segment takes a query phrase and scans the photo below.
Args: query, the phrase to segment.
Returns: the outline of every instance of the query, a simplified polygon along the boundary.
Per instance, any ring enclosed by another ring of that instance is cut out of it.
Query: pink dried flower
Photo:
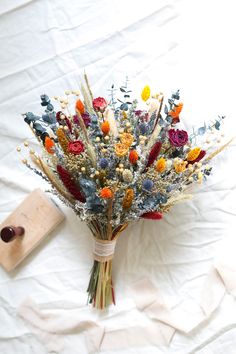
[[[102,97],[97,97],[99,98],[95,98],[93,101],[93,107],[95,111],[104,112],[107,106],[107,104],[106,100]]]

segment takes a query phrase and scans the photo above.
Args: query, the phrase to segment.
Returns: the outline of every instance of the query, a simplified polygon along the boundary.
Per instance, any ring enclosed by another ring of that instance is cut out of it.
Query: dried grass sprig
[[[75,202],[74,198],[67,192],[64,189],[60,181],[50,169],[44,161],[40,158],[38,158],[41,169],[47,177],[54,188],[66,199],[72,204],[76,203]]]
[[[85,140],[87,144],[87,151],[91,161],[94,167],[96,167],[96,156],[95,151],[91,142],[88,136],[87,129],[85,125],[84,121],[79,111],[76,108],[76,112],[79,122],[79,123],[81,127]]]
[[[232,139],[222,146],[209,155],[205,160],[204,158],[204,161],[208,161],[215,157],[218,154],[224,150],[235,138],[234,136]]]
[[[160,210],[160,211],[164,213],[170,211],[168,210],[176,204],[188,200],[192,199],[193,196],[190,194],[179,193],[175,193],[174,195],[170,197],[167,203],[161,205]]]
[[[89,82],[86,72],[84,72],[84,77],[87,88],[91,98],[91,100],[93,100],[93,96],[91,88]]]
[[[92,104],[92,100],[89,93],[88,92],[84,86],[82,82],[81,84],[81,90],[83,97],[86,108],[86,109],[89,113],[93,113],[94,112]]]
[[[89,138],[87,133],[87,129],[85,125],[84,121],[79,110],[77,109],[76,108],[76,112],[79,122],[80,126],[82,130],[85,140],[87,143],[88,144],[90,143]]]

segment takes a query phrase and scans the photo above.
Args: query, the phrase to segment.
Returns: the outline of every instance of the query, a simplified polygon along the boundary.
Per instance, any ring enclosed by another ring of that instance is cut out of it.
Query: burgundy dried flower
[[[86,112],[81,115],[85,125],[87,127],[90,125],[91,121],[89,113]]]
[[[64,185],[70,193],[75,199],[81,201],[79,202],[85,203],[86,199],[85,198],[79,189],[79,188],[75,183],[71,177],[68,171],[61,166],[59,165],[57,165],[57,171],[60,178]]]
[[[139,117],[139,115],[140,117],[143,111],[141,110],[136,110],[135,113],[135,115]]]
[[[86,113],[81,114],[81,116],[83,120],[86,127],[86,128],[90,125],[91,121],[89,113],[85,112]],[[79,126],[80,126],[79,120],[77,116],[78,115],[74,115],[73,118],[74,123]]]
[[[59,124],[65,126],[63,125],[67,125],[67,126],[71,134],[72,132],[72,126],[70,121],[62,111],[58,111],[56,114],[56,117],[57,121]],[[64,116],[62,120],[61,116]]]
[[[168,132],[169,140],[171,144],[172,145],[176,147],[181,147],[185,145],[188,141],[188,133],[186,131],[177,129],[178,130],[172,129],[171,128]]]
[[[79,119],[78,119],[77,115],[73,115],[73,122],[77,125],[81,125],[79,123]]]
[[[153,220],[158,220],[162,219],[163,215],[162,213],[155,211],[151,211],[146,213],[145,213],[141,215],[141,217],[146,219]]]
[[[66,124],[71,134],[72,132],[72,126],[70,121],[67,117],[65,118]]]
[[[56,118],[59,123],[61,122],[61,117],[62,111],[58,111],[56,114]]]
[[[160,152],[162,144],[161,142],[156,142],[153,146],[149,154],[148,161],[146,167],[148,167],[153,164],[153,163],[156,159]]]

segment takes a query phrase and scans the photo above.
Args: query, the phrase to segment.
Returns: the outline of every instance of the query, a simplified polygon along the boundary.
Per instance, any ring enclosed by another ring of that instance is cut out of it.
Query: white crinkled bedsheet
[[[225,130],[230,138],[235,132],[235,67],[236,57],[234,34],[236,30],[233,0],[220,1],[154,0],[141,1],[75,0],[66,2],[61,0],[1,0],[0,8],[0,222],[4,219],[34,187],[48,188],[45,184],[21,165],[15,147],[27,138],[33,146],[37,147],[29,129],[21,120],[20,113],[27,111],[39,112],[39,95],[43,93],[50,95],[60,95],[68,88],[76,89],[85,68],[88,74],[95,95],[105,95],[112,83],[121,84],[125,75],[129,74],[131,87],[138,93],[146,83],[168,95],[172,89],[180,88],[182,97],[185,104],[182,116],[182,126],[189,129],[222,114],[227,116]],[[117,305],[106,314],[98,314],[86,305],[86,288],[92,263],[92,245],[86,225],[81,223],[68,208],[61,206],[67,217],[66,221],[46,240],[10,275],[0,268],[0,354],[44,354],[50,351],[35,335],[35,331],[17,315],[17,309],[28,296],[40,307],[66,312],[76,308],[81,320],[93,320],[110,331],[135,326],[149,326],[153,320],[136,308],[129,286],[138,280],[149,279],[161,292],[169,306],[190,312],[192,317],[199,315],[191,310],[200,304],[204,284],[217,256],[235,233],[236,195],[235,143],[215,159],[214,173],[204,185],[195,188],[193,200],[177,206],[160,222],[143,221],[128,228],[118,242],[114,266]],[[221,353],[236,354],[236,300],[227,291],[220,304],[209,318],[188,334],[176,331],[169,346],[150,343],[143,346],[136,346],[133,339],[129,348],[101,350],[102,354],[108,353],[127,354],[139,353],[216,354]],[[88,354],[84,333],[73,335],[60,335],[64,345],[56,351],[61,354]],[[233,267],[231,277],[236,278]],[[208,296],[208,305],[212,302]]]

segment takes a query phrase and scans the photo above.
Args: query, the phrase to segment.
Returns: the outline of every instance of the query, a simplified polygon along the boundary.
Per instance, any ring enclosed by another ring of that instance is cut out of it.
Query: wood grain
[[[30,193],[16,209],[5,219],[1,225],[1,229],[6,226],[22,226],[25,230],[25,234],[8,243],[3,242],[0,238],[0,264],[8,271],[13,270],[19,263],[23,261],[28,254],[52,231],[63,221],[64,215],[60,210],[46,194],[38,188]]]

